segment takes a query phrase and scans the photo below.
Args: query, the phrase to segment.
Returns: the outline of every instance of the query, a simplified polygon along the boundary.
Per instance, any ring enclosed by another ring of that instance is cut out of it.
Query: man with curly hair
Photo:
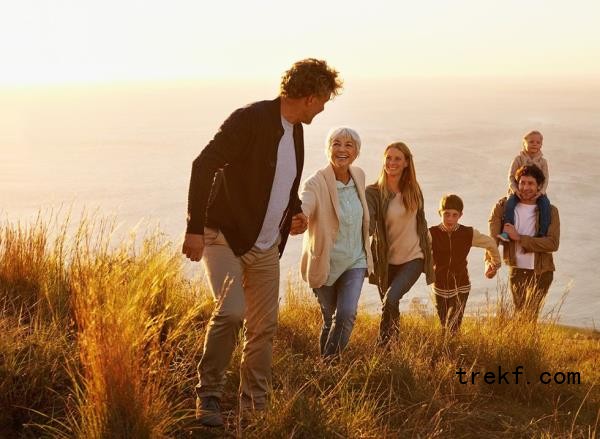
[[[515,210],[515,219],[514,224],[504,222],[506,197],[499,200],[492,210],[489,220],[489,235],[495,237],[498,244],[498,235],[502,232],[506,233],[511,240],[504,245],[503,255],[505,263],[509,269],[509,285],[513,298],[515,313],[518,317],[531,322],[536,322],[541,308],[553,280],[553,274],[555,270],[553,255],[559,248],[560,234],[560,224],[559,211],[554,205],[550,205],[550,220],[547,233],[543,236],[539,235],[541,213],[537,205],[537,199],[545,180],[545,176],[542,170],[535,165],[526,165],[517,169],[514,176],[519,192],[519,202]]]
[[[245,413],[265,410],[271,377],[272,345],[277,326],[280,270],[279,261],[289,234],[303,233],[307,225],[306,217],[302,214],[298,191],[304,160],[303,123],[308,124],[323,110],[327,101],[340,93],[342,84],[337,72],[324,61],[310,58],[296,62],[282,77],[279,98],[250,104],[233,112],[193,163],[188,198],[188,217],[183,252],[192,261],[202,260],[216,305],[207,327],[202,358],[198,366],[199,382],[197,389],[197,419],[205,426],[222,426],[223,422],[220,406],[225,374],[235,347],[239,331],[244,326],[243,350],[240,369],[240,412]]]

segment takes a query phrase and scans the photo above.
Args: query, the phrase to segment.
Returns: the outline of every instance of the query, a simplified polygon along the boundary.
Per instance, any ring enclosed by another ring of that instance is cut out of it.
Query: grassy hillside
[[[342,358],[332,364],[323,364],[318,356],[319,311],[315,300],[301,284],[289,284],[281,309],[279,330],[275,344],[272,399],[265,417],[242,427],[235,412],[240,350],[236,351],[223,404],[229,424],[225,430],[207,430],[194,423],[194,387],[205,327],[213,306],[202,279],[189,280],[184,276],[182,256],[157,230],[115,245],[112,221],[82,219],[76,226],[40,220],[31,225],[5,224],[0,227],[0,437],[121,438],[202,437],[239,436],[261,438],[507,437],[597,437],[600,431],[600,338],[596,332],[560,327],[548,319],[537,326],[514,322],[505,291],[499,291],[497,299],[486,314],[467,318],[459,337],[445,340],[434,316],[417,312],[402,315],[401,339],[387,351],[375,347],[378,317],[361,311],[349,347]],[[546,381],[559,372],[558,380],[580,378],[580,384],[540,383],[541,373]],[[497,382],[500,368],[508,382],[486,384],[483,374],[493,372]],[[515,384],[517,365],[525,372]],[[479,372],[472,384],[470,372]]]

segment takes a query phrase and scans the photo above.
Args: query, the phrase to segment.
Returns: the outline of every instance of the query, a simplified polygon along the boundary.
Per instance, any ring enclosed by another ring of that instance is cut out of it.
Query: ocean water
[[[305,128],[306,157],[303,179],[327,164],[323,142],[330,127],[344,125],[357,129],[364,143],[356,164],[365,170],[368,181],[375,181],[381,168],[383,147],[399,139],[410,146],[415,157],[417,175],[425,195],[428,223],[438,224],[437,203],[444,193],[455,192],[466,202],[462,222],[487,233],[487,218],[494,203],[506,193],[506,175],[512,158],[519,152],[521,135],[534,128],[544,132],[543,152],[550,165],[549,199],[561,210],[561,245],[555,256],[557,271],[544,311],[552,310],[568,292],[560,313],[562,323],[579,326],[598,326],[600,311],[599,275],[600,255],[594,224],[598,216],[600,164],[600,80],[408,78],[389,80],[346,80],[344,93],[326,106],[326,110]],[[0,89],[0,215],[3,220],[28,222],[41,210],[44,215],[52,209],[70,207],[76,217],[83,208],[118,218],[123,235],[142,221],[158,225],[175,244],[183,242],[190,164],[233,109],[256,100],[276,97],[277,82],[271,83],[184,82]],[[507,274],[504,268],[493,281],[483,277],[483,250],[473,249],[468,260],[473,287],[466,312],[475,312],[486,300],[486,294],[494,299],[499,283],[505,283]],[[283,278],[297,279],[302,237],[291,237],[282,260]],[[422,277],[402,301],[403,310],[413,301],[431,307],[430,292]],[[360,302],[367,309],[377,313],[380,305],[376,289],[365,284]],[[201,265],[187,262],[186,270],[195,274]]]

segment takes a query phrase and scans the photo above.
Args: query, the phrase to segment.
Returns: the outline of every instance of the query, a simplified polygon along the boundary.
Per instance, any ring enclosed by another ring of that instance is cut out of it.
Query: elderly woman
[[[302,277],[314,291],[322,310],[323,324],[320,339],[320,353],[325,358],[339,354],[348,343],[354,323],[363,282],[367,272],[372,273],[372,260],[369,244],[369,213],[365,196],[365,175],[361,168],[350,166],[360,153],[361,140],[355,130],[342,127],[331,130],[326,141],[326,153],[330,163],[310,177],[304,184],[301,196],[303,213],[308,217],[308,229],[304,236],[301,266]]]
[[[401,142],[396,142],[387,146],[384,152],[384,161],[378,182],[367,187],[366,194],[371,217],[370,225],[373,236],[372,247],[374,262],[374,274],[370,276],[370,283],[377,285],[383,303],[378,344],[385,346],[399,331],[399,301],[410,289],[422,273],[426,273],[426,283],[431,284],[434,280],[434,273],[428,229],[425,217],[423,195],[417,179],[413,157],[407,145]]]

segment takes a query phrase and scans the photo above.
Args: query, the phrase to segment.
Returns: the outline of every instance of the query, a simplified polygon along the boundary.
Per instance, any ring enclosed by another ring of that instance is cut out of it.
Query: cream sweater
[[[420,245],[420,241],[417,229],[417,211],[407,211],[402,200],[402,194],[398,193],[390,201],[386,215],[386,223],[389,249],[388,254],[388,263],[394,265],[400,265],[415,259],[423,259],[424,255]]]
[[[309,219],[308,228],[304,235],[301,262],[301,270],[302,278],[308,283],[311,288],[319,288],[326,282],[330,269],[330,252],[335,242],[339,226],[339,202],[335,176],[332,166],[328,165],[307,179],[303,186],[300,198],[302,202],[302,211]],[[363,170],[357,167],[351,166],[350,173],[356,187],[363,210],[362,230],[363,234],[363,243],[367,259],[368,273],[373,273],[373,262],[369,242],[369,211],[365,196],[365,175]]]
[[[549,178],[548,162],[543,156],[542,152],[540,150],[534,157],[530,157],[525,150],[522,150],[519,155],[514,158],[511,164],[508,177],[509,187],[509,193],[514,194],[518,188],[518,183],[515,178],[515,172],[521,167],[527,165],[535,165],[542,170],[545,177],[545,181],[540,189],[541,193],[545,195],[548,184]]]

